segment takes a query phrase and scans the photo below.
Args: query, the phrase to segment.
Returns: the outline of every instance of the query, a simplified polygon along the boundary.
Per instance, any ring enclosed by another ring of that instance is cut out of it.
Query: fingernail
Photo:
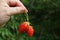
[[[26,9],[25,13],[28,13],[28,10]]]

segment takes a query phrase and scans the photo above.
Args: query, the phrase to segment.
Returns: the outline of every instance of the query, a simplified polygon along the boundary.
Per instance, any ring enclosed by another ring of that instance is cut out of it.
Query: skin
[[[21,13],[27,13],[28,11],[24,5],[23,5],[21,1],[17,0],[0,0],[0,27],[4,25],[5,23],[6,25],[6,21],[7,23],[10,18],[10,16]]]

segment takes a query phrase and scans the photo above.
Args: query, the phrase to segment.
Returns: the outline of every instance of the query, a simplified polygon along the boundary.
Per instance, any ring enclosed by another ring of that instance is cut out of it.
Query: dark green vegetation
[[[25,35],[27,34],[20,35],[22,34],[18,34],[17,30],[19,23],[20,25],[21,19],[20,21],[21,17],[20,19],[21,15],[19,15],[11,16],[11,18],[9,22],[7,23],[5,27],[0,29],[0,40],[60,40],[60,0],[21,0],[26,7],[28,8],[29,12],[28,11],[29,19],[30,21],[32,26],[34,27],[35,31],[34,35],[32,36],[34,37],[29,37]]]

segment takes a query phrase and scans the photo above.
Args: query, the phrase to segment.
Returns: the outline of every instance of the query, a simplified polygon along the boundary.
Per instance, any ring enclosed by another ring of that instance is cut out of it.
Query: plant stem
[[[27,13],[23,14],[25,15],[26,21],[30,22],[29,21],[29,18]]]

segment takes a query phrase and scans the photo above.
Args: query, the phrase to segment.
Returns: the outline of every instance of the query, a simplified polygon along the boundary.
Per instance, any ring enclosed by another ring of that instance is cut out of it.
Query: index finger
[[[21,1],[17,1],[17,6],[24,8],[27,13],[28,11],[26,7],[25,7]]]

